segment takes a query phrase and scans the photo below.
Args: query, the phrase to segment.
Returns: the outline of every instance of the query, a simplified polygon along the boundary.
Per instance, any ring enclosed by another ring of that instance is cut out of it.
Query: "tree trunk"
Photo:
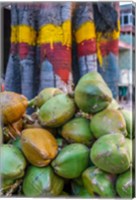
[[[76,45],[78,61],[78,66],[80,74],[80,77],[87,73],[91,71],[96,71],[97,69],[97,57],[96,53],[97,51],[96,42],[95,23],[94,25],[93,10],[92,3],[90,2],[85,2],[83,3],[77,3],[76,6],[74,13],[73,20],[73,26],[74,34]]]
[[[101,67],[99,62],[98,71],[101,74],[111,90],[114,98],[117,98],[118,94],[118,89],[119,71],[118,61],[119,45],[118,47],[120,31],[119,18],[119,2],[115,2],[112,6],[114,7],[118,14],[118,30],[115,30],[111,32],[112,33],[107,36],[104,35],[106,34],[103,34],[100,40],[100,48],[103,60]]]
[[[38,43],[40,54],[40,81],[39,90],[40,92],[43,88],[50,87],[57,87],[63,90],[67,90],[70,85],[71,87],[72,81],[72,72],[71,45],[71,24],[72,6],[72,2],[48,2],[41,4],[41,8],[39,10],[38,24],[39,28]]]

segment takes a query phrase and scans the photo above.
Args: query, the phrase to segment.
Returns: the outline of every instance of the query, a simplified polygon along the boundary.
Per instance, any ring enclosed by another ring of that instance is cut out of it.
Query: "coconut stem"
[[[14,141],[16,139],[12,134],[8,128],[4,127],[3,130],[3,132],[5,135],[9,135]]]
[[[35,107],[35,102],[36,104],[37,95],[35,98],[31,99],[28,103],[28,107]]]
[[[9,128],[13,129],[19,137],[21,135],[21,133],[16,127],[15,128],[13,124],[9,124],[9,126],[8,124]]]
[[[23,116],[24,122],[29,122],[27,123],[33,124],[34,123],[34,119],[29,115],[25,114]]]
[[[17,180],[10,188],[7,192],[6,195],[6,197],[11,197],[13,193],[19,186],[22,182],[24,180],[21,179],[19,180]]]

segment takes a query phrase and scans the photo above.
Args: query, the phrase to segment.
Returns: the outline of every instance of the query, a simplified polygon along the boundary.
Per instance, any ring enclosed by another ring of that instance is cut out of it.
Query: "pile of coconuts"
[[[90,72],[83,76],[77,84],[73,93],[67,94],[57,88],[46,88],[39,93],[35,98],[29,101],[23,95],[8,91],[0,92],[1,106],[1,120],[3,125],[0,131],[0,138],[2,144],[0,148],[1,154],[1,161],[0,172],[2,182],[0,192],[1,196],[41,197],[59,197],[100,198],[132,198],[134,195],[134,184],[133,180],[134,170],[134,154],[132,153],[134,144],[134,126],[132,112],[121,108],[113,97],[111,92],[101,76],[98,72]],[[34,111],[31,115],[26,114],[27,107],[33,107]]]

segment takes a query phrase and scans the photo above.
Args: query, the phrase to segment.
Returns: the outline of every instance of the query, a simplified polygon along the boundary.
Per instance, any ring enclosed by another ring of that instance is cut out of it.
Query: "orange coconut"
[[[28,105],[28,101],[26,97],[22,95],[18,94],[14,92],[4,91],[5,92],[1,92],[0,95],[1,108],[2,122],[5,124],[13,123],[17,121],[22,117],[25,112]]]
[[[53,135],[48,131],[46,129],[38,128],[31,128],[23,130],[21,137],[21,140],[22,150],[28,160],[32,165],[41,167],[46,166],[54,159],[57,154],[58,150],[58,147],[57,142]]]

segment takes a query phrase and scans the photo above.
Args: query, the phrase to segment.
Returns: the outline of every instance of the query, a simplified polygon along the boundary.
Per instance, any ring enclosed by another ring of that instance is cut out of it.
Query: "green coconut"
[[[90,167],[83,172],[82,177],[83,182],[85,187],[90,194],[92,195],[96,194],[100,196],[100,197],[111,198],[116,196],[116,192],[113,183],[115,179],[115,175],[107,174],[109,173],[104,172],[98,168],[94,166],[95,167]]]
[[[130,153],[128,150],[128,145],[126,144],[126,140],[124,136],[123,135],[119,133],[114,133],[116,134],[105,135],[100,137],[93,145],[91,149],[90,156],[93,163],[100,169],[113,174],[119,174],[125,172],[130,167],[131,163],[131,158]]]
[[[44,126],[53,127],[58,127],[62,125],[67,122],[70,118],[72,118],[75,112],[75,105],[73,99],[68,96],[69,95],[64,94],[60,94],[54,97],[53,97],[41,106],[40,110],[38,115],[40,123]]]
[[[116,190],[118,194],[121,198],[130,198],[130,199],[134,196],[132,195],[134,188],[133,183],[132,172],[133,171],[129,170],[125,172],[118,176],[120,177],[117,178],[116,185]]]
[[[60,195],[63,190],[64,184],[64,180],[60,177],[55,174],[50,166],[39,168],[40,167],[30,166],[28,169],[24,178],[23,185],[23,192],[25,196],[30,197],[54,197]]]
[[[68,122],[62,127],[62,131],[61,134],[68,142],[73,143],[82,143],[88,145],[90,145],[92,142],[94,138],[91,132],[90,127],[90,121],[84,118],[80,117],[78,118],[73,119]]]
[[[121,133],[125,136],[127,135],[126,124],[124,118],[122,114],[119,110],[111,109],[106,109],[96,114],[92,117],[90,125],[91,129],[92,132],[96,139],[104,135],[108,134]]]
[[[89,198],[96,197],[94,195],[90,194],[84,186],[83,182],[81,177],[74,179],[71,181],[71,184],[72,194],[77,197]]]
[[[62,177],[70,179],[72,178],[76,178],[81,175],[82,172],[87,168],[89,161],[89,150],[86,146],[82,144],[75,143],[73,144],[68,145],[61,150],[57,156],[53,161],[51,164],[56,174],[57,174]]]
[[[75,101],[77,105],[83,112],[88,113],[96,113],[108,107],[112,100],[112,94],[106,83],[104,81],[100,74],[97,72],[93,71],[86,74],[80,79],[75,89]]]
[[[132,155],[133,157],[132,152],[132,140],[128,138],[124,139],[126,140],[126,144],[130,158],[130,162],[132,163],[133,162],[133,158]]]
[[[12,184],[13,185],[15,181],[14,179],[5,179],[5,178],[1,180],[2,182],[1,187],[2,185],[1,190],[3,193],[4,193],[11,188]]]
[[[43,104],[53,97],[59,94],[64,93],[58,88],[54,88],[50,87],[52,88],[46,88],[41,91],[38,95],[39,96],[37,96],[33,99],[30,101],[29,105],[31,104],[36,106],[40,108]]]
[[[0,173],[3,179],[17,179],[23,176],[24,175],[24,171],[26,166],[26,158],[25,160],[24,156],[18,148],[10,144],[4,144],[0,147],[1,157],[1,164]]]
[[[125,119],[127,131],[128,132],[128,136],[126,137],[133,138],[134,138],[134,133],[135,135],[134,128],[134,121],[132,120],[134,120],[133,116],[132,111],[127,110],[123,109],[121,110],[120,110],[123,115],[124,119]]]

